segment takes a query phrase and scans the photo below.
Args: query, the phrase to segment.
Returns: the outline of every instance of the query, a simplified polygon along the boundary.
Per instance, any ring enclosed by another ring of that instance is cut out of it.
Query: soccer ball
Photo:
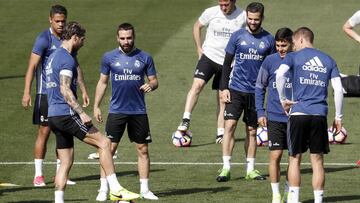
[[[267,146],[268,144],[268,132],[267,127],[261,127],[261,126],[257,128],[256,137],[257,146]]]
[[[191,145],[192,139],[192,134],[189,130],[185,131],[181,131],[177,130],[172,135],[172,140],[173,144],[177,147],[189,147]]]
[[[348,135],[347,136],[347,132],[345,128],[343,126],[339,133],[335,134],[334,131],[336,130],[332,128],[334,127],[329,127],[328,130],[328,139],[330,144],[341,144],[345,143],[345,141]]]

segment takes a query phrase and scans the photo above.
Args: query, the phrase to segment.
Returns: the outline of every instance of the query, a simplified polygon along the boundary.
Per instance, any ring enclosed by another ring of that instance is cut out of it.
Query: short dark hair
[[[262,18],[264,15],[264,5],[261,3],[257,2],[253,2],[251,3],[247,6],[246,10],[247,14],[248,12],[255,13],[259,12],[261,15]]]
[[[293,36],[295,36],[295,37],[299,35],[301,35],[311,43],[313,43],[314,39],[314,34],[312,30],[310,28],[306,27],[302,27],[298,28],[294,33]]]
[[[117,31],[117,36],[120,30],[126,30],[124,31],[128,30],[132,30],[133,37],[135,37],[135,30],[133,25],[129,23],[123,23],[119,25]]]
[[[50,10],[50,17],[52,17],[56,14],[62,14],[66,16],[67,16],[67,10],[64,6],[60,5],[53,5]]]
[[[275,40],[278,41],[287,41],[291,43],[292,42],[292,38],[293,32],[292,30],[286,27],[285,27],[278,29],[275,35]]]
[[[62,34],[62,38],[63,40],[67,40],[71,39],[72,36],[77,35],[78,37],[82,37],[85,36],[86,30],[77,22],[74,21],[70,22],[66,25],[64,30]]]

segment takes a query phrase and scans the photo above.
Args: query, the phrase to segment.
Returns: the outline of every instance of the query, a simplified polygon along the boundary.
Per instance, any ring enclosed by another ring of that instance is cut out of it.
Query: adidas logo
[[[117,62],[113,65],[117,67],[121,66],[122,65],[118,62]]]
[[[199,71],[199,69],[196,69],[195,74],[196,75],[200,75],[204,76],[205,74],[204,73]]]
[[[325,68],[322,63],[318,57],[316,56],[314,57],[307,62],[302,67],[303,70],[310,71],[325,73],[327,72],[326,66]]]
[[[245,46],[247,45],[246,41],[243,41],[239,44]]]
[[[111,135],[107,135],[107,138],[111,139],[115,138]]]
[[[53,50],[53,49],[57,49],[58,48],[54,45],[52,45],[50,49]]]

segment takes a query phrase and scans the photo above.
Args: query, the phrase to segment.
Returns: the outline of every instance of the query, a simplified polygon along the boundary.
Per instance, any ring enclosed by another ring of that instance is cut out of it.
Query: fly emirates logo
[[[246,53],[240,53],[239,57],[240,57],[241,60],[256,60],[263,61],[264,57],[265,56],[263,56],[259,54],[258,55],[258,50],[253,48],[249,48],[249,52],[248,54]]]
[[[123,74],[116,74],[115,72],[114,76],[114,80],[117,81],[121,81],[132,80],[134,81],[141,80],[141,79],[140,75],[132,74],[133,70],[129,69],[124,69],[123,72]]]
[[[300,77],[299,80],[300,84],[305,85],[311,85],[323,87],[326,87],[326,82],[320,79],[319,74],[324,74],[327,72],[327,68],[323,66],[322,61],[321,63],[320,59],[316,56],[310,60],[303,65],[302,68],[304,71],[308,71],[310,72],[308,76],[309,77]]]

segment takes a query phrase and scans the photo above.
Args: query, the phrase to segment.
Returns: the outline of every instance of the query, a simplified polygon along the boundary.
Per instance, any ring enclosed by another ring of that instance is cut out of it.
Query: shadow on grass
[[[8,193],[21,191],[32,190],[36,188],[34,187],[24,187],[18,186],[20,187],[15,187],[0,189],[0,196],[4,194],[2,193]],[[55,187],[53,186],[45,186],[43,187],[39,187],[36,189],[43,189],[41,190],[48,189],[52,189]]]
[[[323,202],[337,202],[350,201],[360,200],[360,195],[347,195],[345,196],[335,196],[325,197],[323,198]],[[301,202],[305,203],[313,203],[314,201],[315,200],[312,199],[303,201]],[[356,201],[358,202],[360,201]]]
[[[208,192],[214,193],[223,192],[232,188],[230,187],[218,187],[214,188],[195,188],[177,189],[172,189],[165,191],[156,193],[159,197],[163,197],[175,195],[185,195],[197,193]]]
[[[25,77],[25,75],[14,75],[12,76],[4,76],[0,77],[0,80],[8,79],[12,79],[21,78]]]
[[[215,140],[214,142],[205,143],[201,144],[195,144],[197,145],[192,144],[191,147],[199,147],[211,145],[215,144]]]
[[[82,177],[72,178],[70,179],[76,182],[80,181],[84,181],[99,180],[100,176],[99,174],[97,174],[95,175],[84,176]],[[137,170],[135,171],[130,171],[118,172],[116,173],[117,177],[130,176],[138,176],[138,172]],[[153,169],[149,171],[151,172],[150,173],[165,171],[165,169]]]
[[[350,170],[358,168],[357,166],[353,166],[341,167],[336,167],[330,168],[325,166],[325,173],[329,173],[343,171]],[[307,168],[305,169],[301,169],[301,174],[312,174],[312,170],[311,168]],[[286,175],[286,169],[285,171],[281,171],[281,175]],[[310,165],[309,167],[311,167]]]

